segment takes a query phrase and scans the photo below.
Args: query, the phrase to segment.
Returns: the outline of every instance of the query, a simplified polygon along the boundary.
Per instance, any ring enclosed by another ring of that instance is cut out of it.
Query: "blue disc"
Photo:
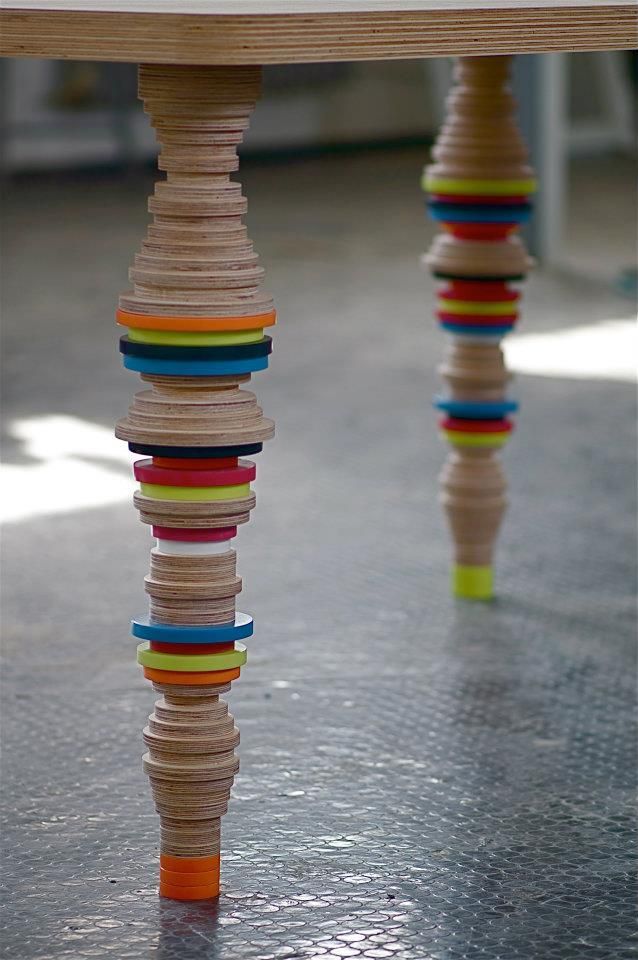
[[[527,221],[531,215],[532,209],[530,204],[512,205],[464,205],[431,201],[426,205],[433,220],[454,223],[522,223]]]
[[[261,452],[263,448],[263,442],[230,446],[208,447],[185,447],[163,446],[151,444],[128,443],[129,451],[148,456],[171,458],[198,459],[237,457],[243,457]]]
[[[148,619],[132,621],[132,635],[140,639],[168,643],[210,644],[215,643],[225,643],[244,639],[253,635],[253,618],[246,614],[237,613],[233,623],[201,626],[191,625],[182,626],[162,623],[150,623]]]
[[[489,402],[479,401],[462,401],[443,396],[436,396],[432,399],[434,407],[447,413],[451,416],[461,419],[500,419],[518,410],[518,402],[511,400],[506,400]]]
[[[449,333],[464,336],[468,336],[491,337],[500,338],[511,331],[514,325],[513,324],[501,327],[489,326],[469,326],[453,324],[439,321],[441,326]]]
[[[204,377],[256,372],[268,368],[268,356],[263,356],[242,360],[212,361],[177,361],[156,359],[125,355],[122,360],[125,368],[138,372],[172,376],[200,376]]]

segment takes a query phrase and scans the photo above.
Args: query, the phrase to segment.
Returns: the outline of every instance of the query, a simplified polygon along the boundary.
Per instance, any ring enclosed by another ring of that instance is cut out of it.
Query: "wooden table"
[[[241,588],[230,543],[256,503],[249,485],[256,470],[244,457],[259,451],[274,429],[245,385],[251,374],[267,367],[275,314],[271,298],[262,290],[262,270],[242,222],[246,204],[231,174],[238,166],[236,151],[259,93],[260,64],[295,62],[457,56],[456,86],[448,99],[448,115],[423,178],[431,213],[444,226],[426,261],[440,281],[436,313],[452,344],[440,371],[448,389],[436,402],[442,413],[441,431],[453,450],[442,475],[442,498],[454,539],[453,592],[465,598],[486,599],[492,596],[492,554],[505,503],[505,482],[497,453],[509,434],[512,410],[500,341],[517,320],[519,294],[515,285],[527,271],[528,259],[516,231],[528,215],[535,181],[514,121],[514,106],[507,84],[510,54],[535,52],[626,49],[636,45],[638,6],[609,0],[458,0],[109,0],[9,0],[0,9],[1,55],[140,62],[140,92],[162,144],[158,165],[166,174],[148,204],[154,220],[131,270],[132,290],[121,296],[117,320],[129,333],[120,341],[125,366],[140,373],[146,385],[117,427],[117,434],[148,460],[137,462],[135,505],[157,539],[145,587],[150,597],[150,618],[132,624],[144,673],[161,695],[143,735],[149,751],[145,760],[161,822],[160,894],[177,900],[209,899],[219,893],[219,821],[225,811],[237,762],[233,752],[239,736],[219,694],[228,689],[246,658],[241,640],[252,634],[252,619],[235,611],[235,597]]]
[[[0,49],[3,55],[142,62],[220,64],[253,64],[419,57],[453,55],[625,49],[637,45],[637,5],[607,0],[445,0],[217,0],[49,0],[2,0]]]

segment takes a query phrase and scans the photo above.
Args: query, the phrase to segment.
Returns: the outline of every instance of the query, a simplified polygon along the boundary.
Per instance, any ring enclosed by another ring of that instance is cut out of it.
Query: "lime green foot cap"
[[[485,600],[491,599],[493,595],[493,571],[491,566],[476,566],[454,565],[452,569],[452,587],[454,595],[463,598]]]

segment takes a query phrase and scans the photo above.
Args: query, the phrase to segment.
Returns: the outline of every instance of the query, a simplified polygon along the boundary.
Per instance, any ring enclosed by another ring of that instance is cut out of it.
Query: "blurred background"
[[[424,956],[409,949],[433,930],[443,943],[458,919],[464,923],[467,943],[489,942],[492,916],[462,913],[462,902],[483,903],[488,853],[492,901],[505,904],[499,917],[502,956],[580,958],[564,916],[543,928],[555,947],[520,953],[542,910],[569,890],[580,904],[606,902],[587,934],[588,956],[624,958],[618,898],[588,889],[591,877],[628,884],[621,822],[629,761],[619,755],[631,723],[619,720],[620,703],[633,695],[635,638],[636,56],[624,52],[520,57],[515,63],[520,119],[541,183],[527,242],[539,263],[524,288],[523,322],[505,344],[521,406],[514,440],[503,455],[512,490],[497,561],[498,603],[455,607],[448,595],[448,535],[437,503],[437,475],[447,451],[438,439],[431,400],[445,343],[433,319],[434,283],[418,262],[435,228],[426,219],[418,178],[442,116],[451,65],[445,60],[269,67],[239,172],[247,196],[249,232],[264,264],[279,316],[269,372],[251,384],[278,436],[259,457],[258,510],[238,538],[242,607],[256,616],[249,668],[232,691],[242,733],[242,774],[224,827],[228,884],[247,888],[240,918],[220,932],[225,958],[254,956],[237,938],[253,922],[256,939],[268,938],[260,924],[259,882],[282,896],[273,942],[290,942],[295,916],[307,925],[346,917],[369,920],[373,906],[384,949],[391,940],[388,899],[395,896],[405,948],[369,956]],[[69,956],[102,955],[95,915],[115,924],[133,918],[140,937],[155,937],[139,905],[154,903],[154,891],[140,888],[153,874],[156,822],[139,762],[140,732],[152,698],[134,664],[127,619],[143,609],[149,535],[131,506],[134,484],[126,445],[112,438],[138,380],[121,369],[113,311],[144,233],[147,196],[153,190],[155,139],[136,99],[136,69],[123,65],[50,61],[3,61],[0,149],[3,163],[2,338],[3,338],[3,628],[6,659],[4,712],[16,747],[6,769],[21,798],[8,819],[9,862],[23,886],[18,912],[37,911],[30,933],[16,926],[6,942],[12,958],[43,956],[32,937],[68,946]],[[48,922],[56,916],[60,883],[76,926]],[[563,797],[578,827],[563,835]],[[530,849],[529,872],[521,874],[515,849]],[[312,921],[302,898],[323,897]],[[35,901],[28,862],[40,863]],[[581,822],[578,803],[595,796]],[[83,954],[67,935],[98,952]]]

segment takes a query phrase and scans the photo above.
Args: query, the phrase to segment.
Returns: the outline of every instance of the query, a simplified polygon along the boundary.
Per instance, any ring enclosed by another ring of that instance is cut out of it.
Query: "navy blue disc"
[[[521,281],[525,279],[526,275],[522,274],[515,274],[493,276],[477,275],[463,275],[456,273],[455,274],[438,271],[433,271],[433,275],[437,278],[447,280],[454,280],[472,282],[506,282]]]
[[[263,442],[231,446],[205,447],[182,447],[166,446],[129,442],[128,447],[131,452],[148,456],[161,457],[176,459],[204,459],[238,457],[243,457],[261,452],[263,448]]]
[[[153,344],[131,340],[126,336],[121,336],[120,341],[120,352],[128,356],[176,362],[193,361],[203,362],[207,361],[220,362],[236,360],[246,360],[269,355],[272,350],[272,340],[271,336],[265,336],[259,341],[250,343],[214,346],[179,346],[159,344]]]

